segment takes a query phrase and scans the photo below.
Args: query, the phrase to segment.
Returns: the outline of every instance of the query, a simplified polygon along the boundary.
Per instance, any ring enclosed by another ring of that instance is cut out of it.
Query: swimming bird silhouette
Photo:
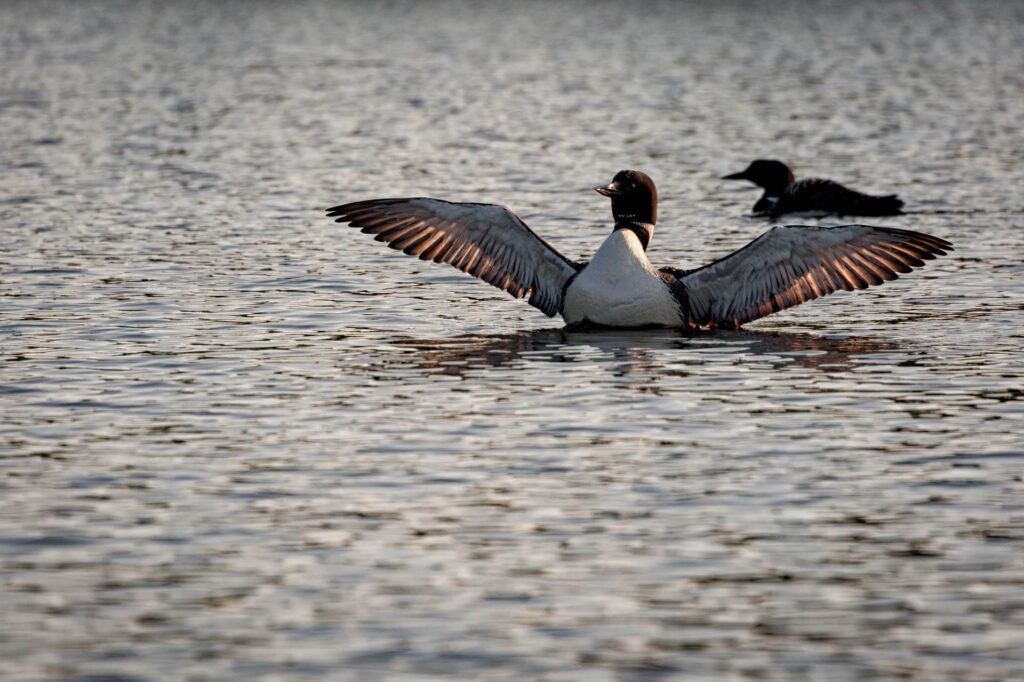
[[[609,184],[593,188],[611,199],[614,228],[588,263],[569,260],[534,232],[514,213],[500,204],[458,203],[424,197],[373,199],[328,208],[327,215],[386,242],[389,247],[426,260],[449,264],[528,302],[549,316],[561,315],[567,324],[630,328],[654,326],[690,328],[703,327],[737,328],[744,323],[839,290],[860,289],[894,279],[953,248],[947,240],[914,231],[863,225],[774,227],[731,255],[690,271],[672,267],[654,268],[646,255],[657,217],[657,192],[654,182],[643,172],[623,169]]]
[[[759,159],[754,161],[743,171],[723,176],[723,179],[747,180],[764,189],[764,194],[755,204],[752,211],[755,215],[766,215],[773,218],[790,213],[800,213],[822,215],[887,216],[900,214],[903,203],[896,195],[878,196],[865,194],[848,188],[832,180],[815,178],[796,181],[789,167],[780,161]]]

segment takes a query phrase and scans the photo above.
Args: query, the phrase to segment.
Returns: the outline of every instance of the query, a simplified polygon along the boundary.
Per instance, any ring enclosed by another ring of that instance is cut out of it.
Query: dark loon
[[[892,280],[953,247],[948,241],[925,234],[901,229],[861,225],[774,227],[732,254],[697,269],[655,268],[645,254],[656,223],[657,192],[653,181],[641,171],[623,170],[610,183],[593,189],[611,198],[615,227],[588,263],[571,262],[535,233],[514,213],[501,205],[474,203],[456,203],[430,198],[391,198],[360,201],[329,208],[326,215],[358,228],[395,249],[424,260],[449,264],[518,297],[528,296],[528,302],[550,317],[560,314],[570,326],[639,327],[738,327],[744,323],[839,290],[860,289]]]
[[[878,196],[868,195],[845,187],[831,180],[814,178],[796,181],[789,167],[780,161],[759,159],[754,161],[742,172],[725,175],[722,179],[747,180],[764,189],[764,194],[753,206],[754,215],[766,215],[772,218],[791,213],[801,213],[821,216],[826,215],[885,216],[900,214],[903,203],[896,195]]]

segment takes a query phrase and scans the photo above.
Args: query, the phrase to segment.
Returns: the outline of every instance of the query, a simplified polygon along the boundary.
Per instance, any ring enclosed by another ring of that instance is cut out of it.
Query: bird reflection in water
[[[719,354],[731,353],[754,360],[769,360],[776,369],[794,366],[833,372],[856,368],[855,357],[892,351],[899,347],[896,343],[865,337],[832,338],[803,333],[764,332],[744,330],[685,333],[669,330],[606,330],[578,331],[549,328],[502,334],[470,334],[441,339],[401,338],[389,342],[403,350],[383,362],[387,365],[400,365],[403,370],[415,369],[427,375],[467,376],[488,368],[506,368],[533,362],[556,363],[600,363],[614,376],[631,379],[631,387],[641,391],[657,393],[656,378],[664,376],[685,376],[692,373],[686,366],[704,364],[701,355],[709,351]],[[632,385],[637,378],[646,381]]]

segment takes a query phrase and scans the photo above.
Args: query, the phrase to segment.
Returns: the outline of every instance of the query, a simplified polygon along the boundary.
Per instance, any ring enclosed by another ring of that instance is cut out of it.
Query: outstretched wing
[[[773,206],[766,207],[771,217],[777,217],[783,214],[805,212],[809,213],[820,212],[843,215],[879,216],[900,214],[903,203],[896,195],[878,196],[870,195],[851,189],[831,180],[812,178],[790,184],[781,194]]]
[[[905,273],[952,249],[952,243],[942,239],[914,231],[863,225],[847,225],[838,227],[790,226],[772,228],[743,248],[702,268],[686,272],[667,267],[664,272],[675,276],[685,290],[691,323],[704,326],[735,327],[770,314],[837,291],[859,289],[897,279],[899,273]]]
[[[393,248],[426,260],[449,264],[519,298],[529,294],[529,303],[551,317],[561,311],[565,284],[577,273],[577,267],[536,234],[515,214],[503,206],[489,204],[455,203],[429,198],[396,198],[363,201],[336,206],[327,210],[327,215],[340,223],[348,223]]]

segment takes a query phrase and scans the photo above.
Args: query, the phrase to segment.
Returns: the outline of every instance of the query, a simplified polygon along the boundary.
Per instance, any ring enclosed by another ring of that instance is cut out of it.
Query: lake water
[[[5,680],[931,680],[1024,680],[1024,156],[1024,4],[1012,2],[718,3],[339,3],[5,2],[0,9],[0,676]],[[886,286],[812,302],[734,331],[685,335],[670,331],[570,333],[531,307],[454,270],[404,257],[322,215],[333,204],[389,195],[505,203],[570,258],[588,258],[611,228],[608,201],[589,190],[625,167],[650,173],[663,199],[650,255],[656,265],[696,266],[742,246],[769,226],[746,216],[759,193],[753,186],[717,179],[759,157],[788,160],[799,177],[826,176],[868,192],[901,194],[908,215],[871,221],[948,238],[957,250]]]

